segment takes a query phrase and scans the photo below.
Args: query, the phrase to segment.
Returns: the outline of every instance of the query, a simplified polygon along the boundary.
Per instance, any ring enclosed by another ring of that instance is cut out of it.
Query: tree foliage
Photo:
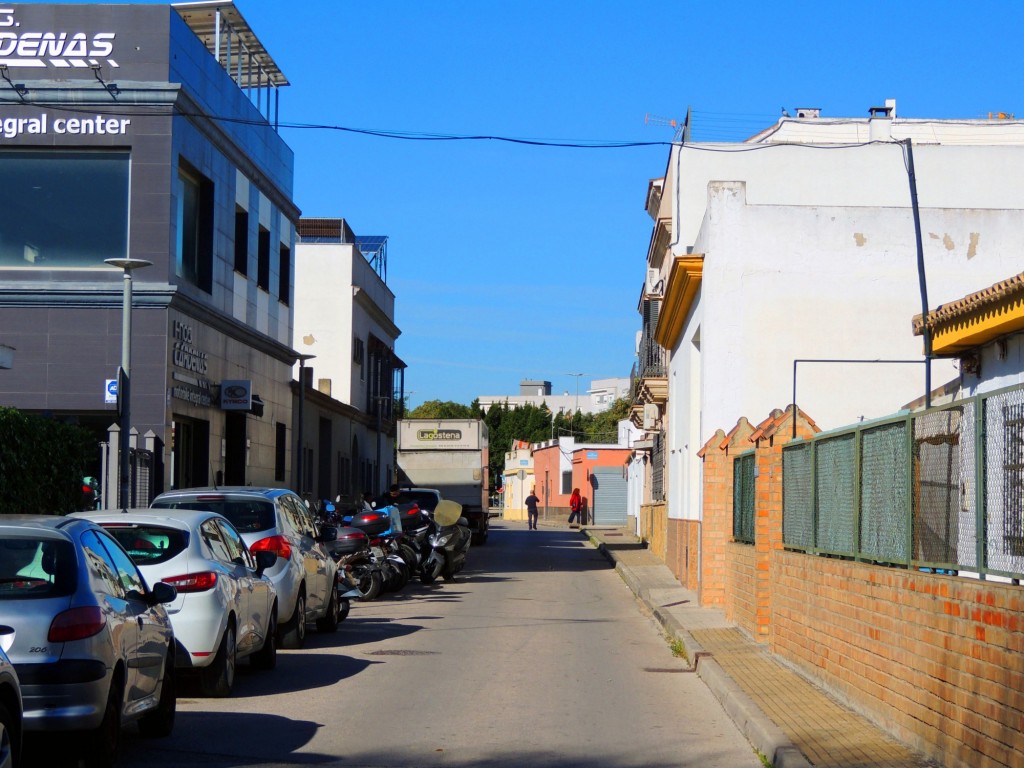
[[[479,407],[474,409],[473,405],[467,406],[451,401],[429,400],[409,411],[406,418],[444,419],[479,418]]]
[[[45,514],[63,514],[78,509],[81,501],[80,485],[87,464],[97,450],[95,440],[89,431],[77,426],[38,416],[27,415],[15,409],[0,407],[0,514],[40,513]]]

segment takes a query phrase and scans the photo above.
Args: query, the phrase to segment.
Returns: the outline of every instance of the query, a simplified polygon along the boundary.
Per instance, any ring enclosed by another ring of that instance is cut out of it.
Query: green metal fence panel
[[[907,563],[910,558],[908,537],[909,481],[910,462],[907,453],[907,434],[909,426],[906,420],[864,429],[861,434],[860,487],[859,554],[864,557],[887,563]]]
[[[812,481],[812,443],[805,443],[783,448],[783,541],[786,546],[808,549],[815,547],[814,499]]]
[[[914,418],[913,462],[914,483],[913,508],[913,526],[914,560],[919,564],[937,567],[979,568],[977,555],[976,468],[975,439],[977,403],[972,400],[952,406],[925,412]]]
[[[748,543],[754,543],[755,537],[754,524],[755,502],[754,495],[755,479],[754,475],[755,457],[752,453],[737,457],[734,461],[734,473],[733,536],[736,541]]]
[[[854,432],[817,440],[815,452],[815,495],[817,510],[817,525],[816,538],[818,548],[827,552],[852,555],[855,551],[854,528],[855,502],[855,452],[856,436]]]
[[[984,491],[985,565],[996,572],[1020,574],[1024,571],[1024,388],[991,395],[984,402],[983,444],[984,456]]]

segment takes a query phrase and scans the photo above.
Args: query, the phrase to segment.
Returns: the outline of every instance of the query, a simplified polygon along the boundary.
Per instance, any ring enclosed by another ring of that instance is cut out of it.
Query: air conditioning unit
[[[646,430],[652,430],[656,429],[659,417],[659,409],[657,405],[652,403],[644,404],[643,417],[643,428]]]
[[[647,271],[646,294],[660,296],[663,291],[664,282],[660,275],[660,271],[649,267]]]

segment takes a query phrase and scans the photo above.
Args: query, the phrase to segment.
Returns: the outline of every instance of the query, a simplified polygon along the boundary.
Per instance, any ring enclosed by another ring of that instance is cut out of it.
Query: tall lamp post
[[[575,414],[579,409],[578,405],[579,385],[580,376],[581,377],[589,374],[584,373],[566,373],[565,376],[572,376],[576,378],[576,386],[575,405],[573,413],[571,420],[571,424],[575,416]]]
[[[120,507],[126,510],[130,505],[130,435],[131,423],[130,390],[132,303],[132,271],[136,269],[151,266],[152,262],[143,259],[125,258],[104,259],[106,264],[123,270],[122,339],[121,367],[118,378],[119,445],[118,450],[119,495]]]
[[[305,387],[305,362],[315,358],[317,355],[307,354],[298,354],[300,387],[299,392],[297,436],[297,455],[296,459],[297,481],[297,491],[301,498],[304,491],[304,469],[303,465],[304,415]]]

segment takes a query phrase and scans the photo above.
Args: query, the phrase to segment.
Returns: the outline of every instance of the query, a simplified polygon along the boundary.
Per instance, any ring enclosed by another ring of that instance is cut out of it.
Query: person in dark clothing
[[[525,500],[528,514],[528,528],[532,530],[537,530],[538,510],[539,498],[532,492]]]

